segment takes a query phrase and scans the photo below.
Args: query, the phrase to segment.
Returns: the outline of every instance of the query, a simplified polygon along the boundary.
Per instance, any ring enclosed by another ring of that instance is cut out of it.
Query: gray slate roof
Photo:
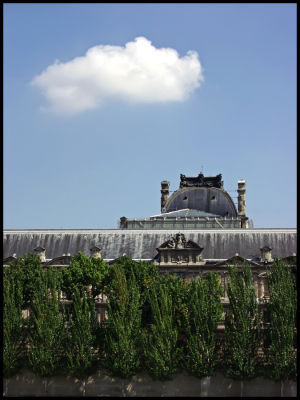
[[[136,259],[152,259],[157,253],[156,248],[178,232],[178,230],[155,230],[91,229],[68,229],[64,230],[4,230],[4,251],[3,258],[13,255],[20,256],[33,251],[38,245],[46,248],[46,258],[50,259],[69,253],[73,256],[79,251],[88,256],[90,255],[90,248],[94,245],[101,247],[102,257],[106,259],[114,259],[126,253],[129,257]],[[204,230],[182,230],[187,240],[191,240],[203,247],[203,259],[227,259],[238,253],[241,257],[250,258],[260,254],[260,248],[267,246],[272,247],[272,256],[286,257],[296,253],[297,234],[296,229],[208,229]]]

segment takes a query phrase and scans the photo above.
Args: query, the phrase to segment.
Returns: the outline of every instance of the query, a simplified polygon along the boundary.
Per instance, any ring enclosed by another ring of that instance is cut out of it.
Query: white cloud
[[[127,101],[139,103],[154,103],[176,101],[184,101],[200,84],[203,80],[203,70],[196,51],[188,51],[184,57],[180,57],[175,49],[169,48],[155,48],[149,40],[143,37],[138,37],[133,41],[128,43],[124,46],[99,45],[89,49],[84,56],[75,58],[68,62],[62,63],[57,60],[40,74],[33,79],[31,83],[42,91],[48,102],[48,109],[55,112],[66,114],[72,114],[95,108],[108,99],[121,99]]]

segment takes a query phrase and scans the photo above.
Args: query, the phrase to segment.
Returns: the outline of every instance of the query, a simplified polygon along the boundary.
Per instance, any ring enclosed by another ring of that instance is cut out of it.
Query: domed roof
[[[223,183],[221,180],[221,174],[214,177],[209,177],[205,178],[201,173],[199,176],[194,178],[188,178],[181,174],[181,179],[180,188],[172,194],[166,203],[163,212],[167,213],[179,210],[187,209],[203,211],[201,212],[212,214],[223,217],[237,217],[238,215],[236,208],[231,197],[223,188]]]

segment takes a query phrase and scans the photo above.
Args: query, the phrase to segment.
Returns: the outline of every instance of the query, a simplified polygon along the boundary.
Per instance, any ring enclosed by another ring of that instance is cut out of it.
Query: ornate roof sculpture
[[[158,254],[156,258],[155,256],[156,261],[160,263],[160,265],[165,264],[170,266],[173,264],[191,264],[195,266],[203,265],[205,263],[202,258],[202,252],[204,248],[200,247],[196,242],[190,240],[186,240],[185,235],[179,232],[161,245],[157,248]]]
[[[201,249],[199,245],[194,242],[190,240],[186,241],[185,235],[179,232],[174,236],[173,236],[167,241],[162,244],[157,250],[168,249],[179,249],[194,248]]]
[[[187,187],[214,187],[223,189],[223,187],[222,174],[219,174],[214,177],[206,177],[201,173],[199,173],[197,177],[187,177],[183,174],[180,174],[180,188]]]

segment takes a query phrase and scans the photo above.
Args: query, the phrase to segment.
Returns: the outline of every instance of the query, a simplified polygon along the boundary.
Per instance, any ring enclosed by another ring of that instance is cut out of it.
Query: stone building
[[[156,215],[144,220],[128,219],[125,217],[120,218],[120,227],[124,229],[216,229],[248,228],[249,224],[246,214],[245,192],[246,190],[245,186],[246,182],[243,180],[238,181],[238,211],[231,197],[224,189],[221,173],[214,177],[206,177],[201,173],[196,177],[187,177],[181,173],[180,178],[180,187],[169,198],[169,191],[170,181],[161,181],[161,214]]]
[[[39,255],[43,265],[63,268],[69,265],[72,257],[80,251],[87,256],[102,257],[107,263],[113,263],[115,259],[125,254],[136,261],[143,260],[155,262],[161,273],[174,273],[186,279],[205,275],[210,271],[215,271],[219,274],[223,289],[223,303],[227,302],[226,289],[227,265],[242,265],[245,261],[251,265],[257,297],[262,305],[267,299],[266,266],[271,264],[275,257],[281,258],[290,264],[296,264],[296,244],[297,236],[296,229],[253,228],[246,214],[246,180],[238,181],[237,191],[238,195],[238,205],[237,209],[230,195],[225,191],[221,174],[214,177],[206,177],[201,173],[195,177],[187,177],[181,174],[179,188],[169,197],[169,181],[161,181],[161,213],[143,220],[120,217],[120,229],[54,229],[4,230],[4,265],[9,263],[18,256],[22,256],[33,251]],[[101,298],[98,303],[104,303]]]

